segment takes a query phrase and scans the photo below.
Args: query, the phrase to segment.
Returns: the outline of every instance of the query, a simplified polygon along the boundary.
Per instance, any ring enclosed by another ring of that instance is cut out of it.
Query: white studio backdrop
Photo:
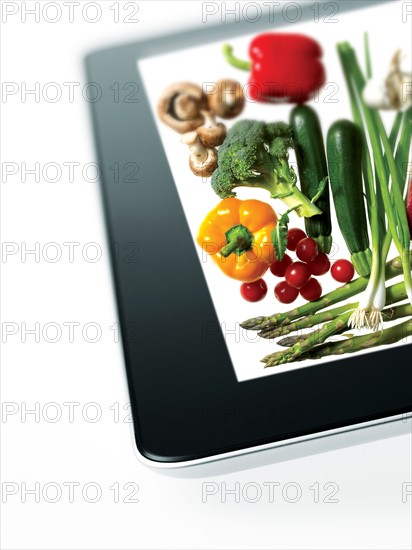
[[[280,463],[229,472],[224,468],[207,477],[174,477],[148,469],[139,462],[134,454],[124,371],[98,185],[93,168],[95,157],[88,102],[84,98],[85,77],[82,63],[84,55],[99,48],[220,22],[226,9],[241,15],[246,2],[108,2],[44,2],[1,2],[1,73],[2,87],[1,140],[2,180],[2,283],[1,462],[2,515],[1,547],[5,549],[237,549],[407,549],[411,547],[411,435],[405,435]],[[402,19],[410,3],[401,1],[393,6]],[[361,11],[353,15],[353,25],[364,31]],[[52,96],[51,82],[62,95],[54,103],[44,99]],[[252,3],[268,10],[267,3]],[[226,13],[227,21],[236,16]]]

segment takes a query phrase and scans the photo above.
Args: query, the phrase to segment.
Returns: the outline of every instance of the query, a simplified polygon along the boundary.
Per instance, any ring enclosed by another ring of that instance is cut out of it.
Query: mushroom
[[[181,139],[181,142],[189,146],[190,151],[189,164],[192,172],[197,176],[201,176],[206,178],[211,176],[217,167],[217,149],[205,147],[200,141],[195,130],[184,134]]]
[[[183,134],[194,130],[203,124],[203,117],[199,112],[206,107],[206,97],[201,88],[193,83],[185,82],[178,82],[166,88],[159,99],[157,107],[158,116],[162,121],[176,131]]]
[[[216,119],[212,112],[204,111],[200,111],[204,118],[204,122],[202,126],[199,126],[196,130],[199,139],[204,146],[211,148],[218,146],[222,144],[226,136],[226,126],[221,123],[216,123]]]
[[[227,79],[218,81],[215,88],[208,96],[208,103],[209,109],[215,113],[219,117],[225,119],[230,119],[239,115],[243,111],[245,100],[242,89],[241,84],[236,81]]]

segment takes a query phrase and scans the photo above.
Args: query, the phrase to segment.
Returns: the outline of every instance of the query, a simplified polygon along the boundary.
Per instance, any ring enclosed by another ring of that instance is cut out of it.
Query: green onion
[[[365,82],[354,51],[348,43],[338,44],[338,51],[348,85],[356,97],[362,117],[363,127],[367,131],[373,154],[376,177],[384,206],[390,233],[402,259],[403,270],[408,298],[412,304],[412,282],[410,268],[410,255],[409,246],[410,236],[402,193],[404,185],[402,181],[401,171],[395,158],[392,147],[378,112],[368,107],[363,100],[362,94]],[[371,295],[374,291],[376,297],[382,279],[377,268],[373,274],[374,280],[371,284]],[[377,230],[375,224],[371,223],[372,236]],[[390,176],[392,185],[390,190],[388,182],[388,175]],[[403,156],[402,150],[399,156]],[[379,273],[379,279],[375,273]]]
[[[385,283],[383,267],[381,257],[381,241],[385,222],[379,207],[374,175],[366,135],[364,122],[362,116],[359,94],[351,74],[350,67],[344,57],[344,53],[338,50],[340,54],[344,73],[348,88],[354,121],[362,131],[364,144],[363,151],[363,172],[372,240],[372,261],[371,272],[368,285],[356,309],[349,320],[349,326],[359,329],[369,325],[376,330],[381,324],[380,313],[385,303]],[[366,55],[369,75],[371,75],[371,64],[368,49]]]

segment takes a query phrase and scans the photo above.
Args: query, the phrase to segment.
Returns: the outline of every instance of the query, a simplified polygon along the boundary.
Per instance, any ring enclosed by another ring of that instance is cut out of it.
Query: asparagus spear
[[[242,328],[250,330],[261,330],[286,325],[295,320],[305,316],[313,314],[320,310],[345,300],[365,290],[368,283],[368,278],[359,277],[351,282],[330,292],[318,300],[313,302],[309,302],[300,307],[284,312],[277,313],[271,316],[264,316],[252,318],[241,323]],[[385,279],[389,280],[401,274],[403,265],[401,259],[398,257],[386,263],[385,268]]]
[[[272,339],[277,337],[286,335],[292,332],[303,329],[312,327],[335,319],[345,312],[355,310],[359,303],[351,303],[339,307],[324,311],[298,319],[291,323],[274,328],[266,329],[258,333],[261,338]],[[406,299],[407,297],[404,283],[400,282],[386,289],[386,300],[385,304],[389,305]]]
[[[392,308],[392,307],[387,308],[382,311],[382,318],[384,322],[393,321],[407,316],[412,314],[412,306],[409,304],[403,304]],[[277,345],[284,347],[291,347],[297,343],[297,342],[302,341],[310,335],[306,334],[307,335],[300,335],[288,336],[284,338],[277,342]],[[404,295],[402,299],[406,299],[406,291]],[[346,327],[342,332],[346,332],[344,331],[348,328]],[[344,334],[348,337],[350,335]]]
[[[307,333],[309,334],[301,335],[293,335],[287,336],[283,338],[277,342],[277,345],[282,347],[289,348],[295,345],[296,343],[305,341],[311,333]],[[335,335],[346,332],[348,326],[344,326],[341,331],[337,333],[335,333]]]
[[[267,356],[261,361],[266,363],[265,368],[266,368],[296,361],[303,356],[310,354],[313,350],[317,348],[317,344],[322,344],[331,336],[342,333],[344,331],[350,317],[350,312],[347,312],[337,319],[327,323],[319,330],[312,333],[306,338],[297,342],[290,348],[286,350],[274,353]],[[373,342],[376,341],[372,337],[376,334],[380,334],[385,331],[376,331],[368,336],[370,337],[369,342]],[[408,309],[407,315],[411,314]]]
[[[366,335],[358,336],[345,340],[337,342],[330,342],[315,347],[305,354],[301,355],[297,360],[316,359],[320,359],[332,355],[342,355],[348,353],[358,352],[369,348],[373,348],[377,346],[393,344],[412,335],[412,319],[408,320],[393,327],[388,328],[382,331],[373,332]]]
[[[347,326],[350,317],[353,312],[350,311],[343,314],[338,318],[323,325],[320,329],[315,331],[310,334],[303,341],[299,341],[293,346],[286,350],[273,353],[268,355],[262,359],[262,363],[266,363],[265,368],[296,361],[298,357],[307,352],[313,347],[326,341],[330,337],[336,334]]]

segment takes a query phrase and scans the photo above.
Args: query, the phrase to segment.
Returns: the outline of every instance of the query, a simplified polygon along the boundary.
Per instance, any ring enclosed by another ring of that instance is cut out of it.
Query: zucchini
[[[359,275],[365,277],[369,275],[371,270],[372,253],[369,247],[369,238],[363,191],[362,168],[362,154],[363,142],[361,130],[353,122],[346,120],[339,120],[330,127],[327,137],[327,154],[330,182],[338,223],[350,253],[352,262]]]
[[[317,194],[320,184],[323,180],[327,182],[322,193],[316,201],[316,205],[323,213],[305,219],[305,227],[307,235],[316,241],[320,251],[329,254],[332,244],[332,228],[330,210],[329,185],[327,178],[328,174],[326,157],[320,121],[315,111],[308,106],[300,105],[293,109],[290,116],[290,123],[293,133],[293,138],[301,190],[310,200]]]

